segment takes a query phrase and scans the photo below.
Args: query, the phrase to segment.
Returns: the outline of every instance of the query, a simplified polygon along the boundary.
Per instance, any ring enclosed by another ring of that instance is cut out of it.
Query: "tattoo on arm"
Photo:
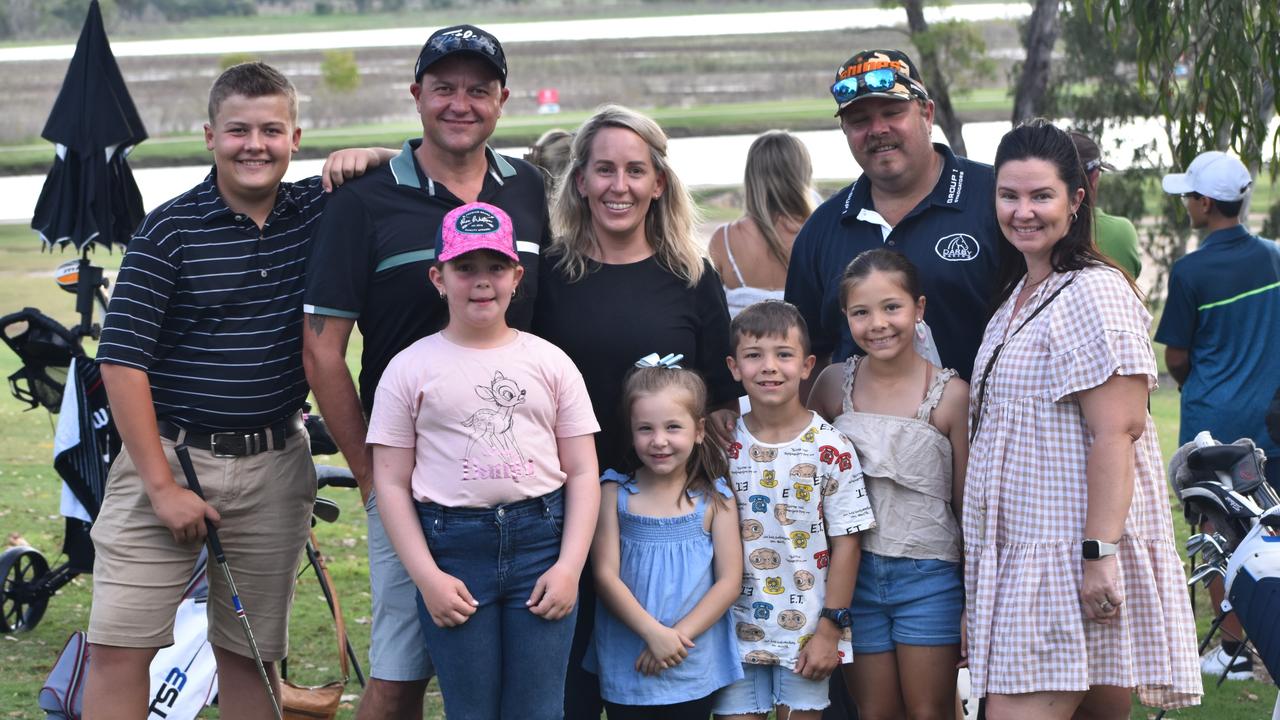
[[[310,329],[316,336],[322,334],[326,320],[326,317],[322,315],[311,314],[307,316]]]

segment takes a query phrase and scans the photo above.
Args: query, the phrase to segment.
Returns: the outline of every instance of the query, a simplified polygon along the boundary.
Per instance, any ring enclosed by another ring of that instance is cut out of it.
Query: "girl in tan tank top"
[[[878,528],[863,534],[862,557],[852,605],[855,663],[845,666],[846,682],[863,717],[955,716],[957,666],[963,665],[962,613],[964,604],[959,517],[967,452],[967,384],[950,369],[937,368],[917,352],[915,338],[921,332],[925,305],[914,266],[899,253],[879,248],[858,255],[847,268],[840,284],[841,302],[854,340],[867,354],[826,368],[816,382],[808,405],[828,419],[855,444]]]

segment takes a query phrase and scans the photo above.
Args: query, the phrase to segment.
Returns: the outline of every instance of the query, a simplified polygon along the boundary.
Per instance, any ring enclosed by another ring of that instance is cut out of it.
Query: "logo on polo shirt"
[[[935,246],[935,253],[944,260],[954,262],[974,260],[979,254],[980,246],[973,236],[961,233],[956,233],[939,238]]]
[[[498,218],[492,213],[480,207],[469,211],[459,216],[455,224],[457,231],[468,234],[485,234],[495,232],[500,228]]]

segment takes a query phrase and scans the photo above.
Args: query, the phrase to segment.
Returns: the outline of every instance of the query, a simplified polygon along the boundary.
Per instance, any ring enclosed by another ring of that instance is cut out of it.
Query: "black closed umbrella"
[[[32,228],[38,231],[47,246],[73,244],[81,252],[93,241],[110,248],[114,242],[124,246],[144,216],[141,196],[125,158],[133,147],[148,137],[109,46],[98,1],[92,0],[70,66],[41,137],[56,144],[56,157],[34,211]]]

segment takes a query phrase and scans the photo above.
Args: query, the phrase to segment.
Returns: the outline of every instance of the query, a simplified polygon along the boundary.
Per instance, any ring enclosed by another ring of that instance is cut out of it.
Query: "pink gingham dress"
[[[1087,505],[1086,464],[1089,451],[1088,429],[1074,394],[1100,385],[1113,375],[1147,375],[1149,388],[1155,389],[1156,366],[1148,333],[1151,317],[1118,271],[1095,266],[1078,272],[1077,278],[1005,346],[988,380],[981,421],[968,464],[963,517],[970,668],[974,695],[1083,690],[1099,684],[1136,688],[1142,703],[1167,708],[1198,704],[1202,692],[1194,624],[1180,558],[1175,548],[1170,509],[1154,424],[1148,414],[1144,433],[1135,446],[1134,496],[1118,551],[1120,583],[1125,597],[1117,621],[1105,626],[1086,619],[1078,594],[1083,572],[1081,550]],[[995,348],[1074,273],[1054,274],[1031,295],[1015,318],[1010,317],[1021,283],[989,322],[974,367],[970,409],[976,408],[982,372]]]

